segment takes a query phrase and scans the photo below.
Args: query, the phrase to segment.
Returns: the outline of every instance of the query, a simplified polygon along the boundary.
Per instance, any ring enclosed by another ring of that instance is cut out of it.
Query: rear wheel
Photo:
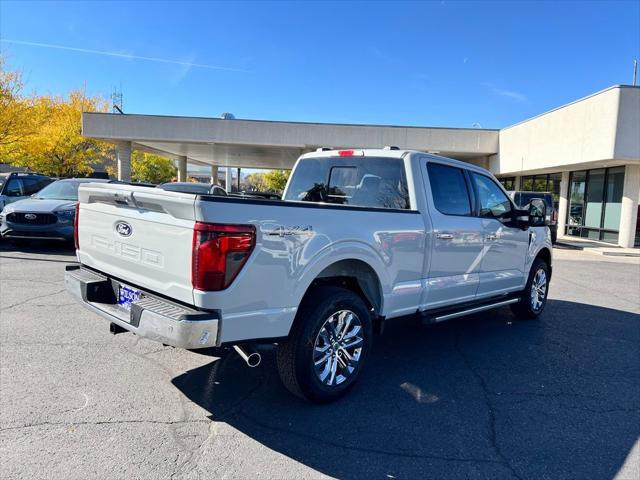
[[[525,288],[522,292],[520,297],[519,302],[511,305],[512,310],[517,317],[531,319],[537,318],[541,314],[545,307],[547,299],[549,285],[550,271],[549,267],[545,261],[538,258],[534,262],[531,268],[528,280]]]
[[[288,340],[280,344],[277,353],[278,370],[285,387],[295,395],[316,403],[326,403],[336,400],[348,392],[358,378],[371,347],[372,335],[371,313],[360,297],[348,290],[336,287],[319,287],[308,296],[300,307]]]

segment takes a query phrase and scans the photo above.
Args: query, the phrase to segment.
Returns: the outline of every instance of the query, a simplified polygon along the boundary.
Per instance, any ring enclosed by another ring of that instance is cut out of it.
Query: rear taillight
[[[193,235],[192,270],[192,284],[195,289],[207,291],[218,291],[227,288],[234,280],[248,259],[255,245],[256,234],[254,225],[225,225],[196,222]]]
[[[75,207],[74,226],[74,241],[75,249],[78,250],[79,248],[79,233],[78,229],[79,219],[80,203],[78,202]]]
[[[557,210],[554,209],[552,215],[552,222],[557,222],[558,216]]]

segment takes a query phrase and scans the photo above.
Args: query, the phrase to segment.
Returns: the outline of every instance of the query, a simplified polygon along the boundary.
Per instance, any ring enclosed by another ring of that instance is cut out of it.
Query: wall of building
[[[636,161],[640,161],[640,87],[623,87],[619,89],[619,105],[616,129],[616,138],[614,154],[614,159]]]
[[[640,88],[616,86],[590,96],[500,131],[499,136],[499,154],[491,157],[490,168],[494,173],[503,175],[549,171],[571,170],[640,161]]]

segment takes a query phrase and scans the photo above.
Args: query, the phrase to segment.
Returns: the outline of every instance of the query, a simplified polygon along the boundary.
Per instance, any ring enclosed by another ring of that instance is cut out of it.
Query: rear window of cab
[[[410,204],[404,162],[401,158],[365,157],[321,157],[302,159],[297,165],[283,200],[334,204],[373,208],[400,209],[410,209]]]

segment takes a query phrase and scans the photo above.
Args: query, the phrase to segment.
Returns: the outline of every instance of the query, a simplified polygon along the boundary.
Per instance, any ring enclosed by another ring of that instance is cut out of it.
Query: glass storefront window
[[[506,178],[502,178],[498,179],[505,189],[506,190],[511,191],[515,190],[515,177],[504,177]]]
[[[586,172],[581,171],[571,173],[569,208],[568,221],[569,226],[579,225],[583,225],[583,211],[584,197],[586,182]],[[569,232],[570,235],[579,235],[579,230],[575,233]]]
[[[621,204],[624,181],[624,167],[614,167],[612,168],[572,172],[570,177],[568,210],[566,230],[569,235],[614,243],[618,242],[618,231],[621,218]]]
[[[521,187],[520,191],[534,191],[533,189],[534,181],[534,177],[523,177],[522,180]]]
[[[534,191],[539,192],[546,192],[548,191],[547,184],[547,176],[545,175],[543,176],[538,176],[534,177],[533,186]]]
[[[562,173],[555,173],[549,175],[548,182],[548,190],[553,194],[554,205],[557,211],[559,205],[560,193]]]
[[[604,196],[604,191],[605,169],[600,169],[598,170],[590,170],[588,174],[588,181],[586,193],[586,211],[584,217],[584,225],[588,227],[600,228],[601,224],[602,211]]]
[[[613,230],[618,230],[621,218],[621,205],[624,182],[624,167],[609,168],[606,190],[606,202],[604,206],[604,221],[603,228]]]

